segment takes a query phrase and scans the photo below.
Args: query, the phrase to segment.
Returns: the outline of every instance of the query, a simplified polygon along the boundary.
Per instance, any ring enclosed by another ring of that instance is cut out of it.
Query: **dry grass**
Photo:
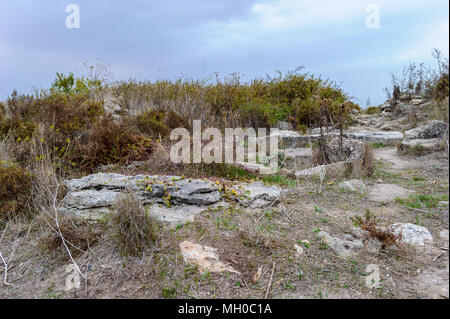
[[[398,234],[394,232],[388,227],[380,227],[377,220],[376,216],[372,214],[370,210],[366,210],[366,213],[363,219],[361,216],[351,217],[351,221],[352,220],[356,226],[367,232],[367,239],[377,239],[382,243],[384,247],[389,247],[394,245],[398,247],[401,241],[402,237],[401,233]]]
[[[103,228],[97,227],[101,224],[94,224],[74,216],[65,216],[59,219],[59,227],[61,234],[67,243],[73,257],[76,257],[83,253],[87,252],[93,245],[97,244],[103,232]],[[45,248],[50,251],[63,250],[64,247],[61,236],[56,231],[52,231],[42,242]],[[58,228],[52,220],[48,220],[48,225],[54,229]]]
[[[24,216],[30,213],[29,202],[31,191],[31,174],[27,171],[18,166],[14,165],[2,164],[0,162],[0,220],[3,220],[13,218],[17,216]]]
[[[140,256],[157,240],[160,228],[160,224],[155,218],[150,216],[139,201],[135,196],[132,191],[128,191],[125,195],[118,199],[113,209],[115,211],[112,220],[115,240],[118,248],[121,253],[125,255]]]
[[[365,143],[365,151],[364,156],[362,162],[362,171],[364,176],[373,176],[374,171],[375,167],[374,162],[374,158],[372,148],[370,144],[369,143]]]

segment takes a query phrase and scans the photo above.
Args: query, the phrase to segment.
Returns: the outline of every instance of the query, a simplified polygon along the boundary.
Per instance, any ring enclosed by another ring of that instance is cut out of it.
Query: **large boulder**
[[[161,220],[173,223],[192,220],[195,215],[213,205],[220,205],[228,201],[236,202],[245,207],[262,207],[277,203],[281,196],[281,189],[274,186],[267,186],[260,182],[254,183],[237,183],[227,182],[223,185],[206,179],[188,179],[175,176],[154,176],[142,175],[128,176],[112,173],[99,173],[86,176],[82,178],[69,180],[64,183],[67,189],[67,194],[60,207],[62,213],[73,213],[80,216],[95,218],[109,212],[116,201],[125,191],[132,191],[136,197],[143,205],[148,206],[149,212]]]
[[[404,224],[405,223],[398,223],[390,226],[391,231],[397,234],[401,234],[401,243],[408,244],[414,246],[423,246],[426,244],[433,244],[433,238],[427,228],[420,226],[408,223]]]
[[[402,153],[408,154],[421,155],[438,151],[443,150],[442,143],[441,145],[441,140],[436,138],[430,139],[420,139],[406,140],[402,142],[402,143],[398,145],[398,151]]]
[[[445,121],[433,120],[424,125],[416,128],[405,132],[405,137],[409,139],[423,139],[442,138],[448,134],[449,125]]]
[[[339,138],[334,138],[328,145],[328,156],[331,163],[336,163],[340,161],[348,161],[352,162],[358,160],[363,159],[365,155],[366,150],[364,142],[359,141],[352,139],[342,139],[342,155],[341,152],[341,143]]]

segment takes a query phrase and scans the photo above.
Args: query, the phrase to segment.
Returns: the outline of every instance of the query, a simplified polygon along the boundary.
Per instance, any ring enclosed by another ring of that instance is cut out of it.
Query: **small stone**
[[[366,187],[363,181],[355,179],[352,180],[343,182],[338,185],[339,188],[345,191],[359,193],[361,194],[365,192]]]
[[[439,291],[439,293],[440,297],[448,299],[449,297],[449,293],[448,289],[444,288],[441,288]]]
[[[304,250],[302,247],[296,244],[294,244],[294,247],[296,251],[296,256],[297,258],[301,256],[303,254]]]
[[[340,238],[330,236],[327,232],[321,231],[318,235],[335,253],[341,257],[345,258],[353,256],[360,250],[364,248],[363,244],[361,240],[357,240],[351,241],[339,239]]]
[[[207,271],[212,272],[220,272],[227,271],[232,273],[241,274],[232,267],[221,262],[218,257],[217,252],[216,254],[217,249],[206,246],[204,246],[187,241],[183,241],[185,242],[181,242],[179,246],[185,262],[189,264],[198,266],[199,271],[203,273]]]

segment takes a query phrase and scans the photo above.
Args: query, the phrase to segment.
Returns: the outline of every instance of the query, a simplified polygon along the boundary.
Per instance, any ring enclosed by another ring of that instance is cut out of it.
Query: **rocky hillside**
[[[1,231],[0,250],[1,298],[104,298],[108,297],[133,298],[448,298],[449,274],[448,198],[449,194],[448,147],[448,118],[437,118],[441,105],[420,96],[403,96],[369,111],[352,110],[348,121],[308,130],[294,130],[291,123],[281,121],[278,133],[280,166],[276,169],[260,164],[237,163],[233,165],[206,164],[196,165],[174,165],[168,158],[170,145],[130,131],[119,131],[126,125],[120,122],[124,114],[118,100],[109,96],[102,105],[116,119],[100,137],[93,128],[99,108],[91,101],[79,101],[80,112],[88,112],[91,117],[78,122],[79,127],[92,127],[81,135],[71,121],[48,128],[89,142],[90,148],[80,142],[63,165],[84,165],[90,172],[79,169],[77,174],[57,176],[47,163],[48,158],[38,156],[32,174],[16,163],[24,159],[10,155],[31,156],[53,136],[55,152],[61,152],[62,142],[66,142],[66,152],[74,140],[63,141],[59,134],[43,137],[30,149],[3,141],[0,150],[4,159],[0,171],[2,201],[0,211],[5,217]],[[79,274],[81,286],[67,286],[67,265],[76,265],[68,272]],[[122,142],[109,148],[107,136],[114,136]],[[21,132],[26,130],[26,117],[22,117]],[[119,152],[124,160],[112,161]],[[151,121],[159,121],[153,113]],[[20,217],[11,213],[24,212]],[[89,154],[82,158],[76,154]]]

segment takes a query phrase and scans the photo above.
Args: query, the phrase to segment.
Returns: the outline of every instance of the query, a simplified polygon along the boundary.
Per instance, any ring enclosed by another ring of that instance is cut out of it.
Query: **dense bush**
[[[381,113],[381,109],[378,107],[376,107],[372,106],[365,109],[364,113],[368,115],[372,115]]]
[[[167,81],[145,82],[128,81],[120,83],[113,87],[114,94],[120,99],[127,110],[141,112],[151,109],[164,111],[166,115],[164,122],[168,124],[168,114],[176,114],[178,118],[183,119],[184,126],[194,119],[201,119],[207,126],[224,127],[246,126],[263,127],[275,125],[279,120],[288,121],[298,127],[306,126],[310,127],[315,125],[314,117],[319,107],[326,103],[330,111],[330,121],[334,121],[339,106],[347,102],[352,105],[347,111],[360,108],[355,104],[350,102],[348,96],[334,83],[295,70],[287,73],[279,72],[276,76],[265,79],[257,79],[247,82],[242,82],[239,74],[233,74],[223,79],[217,78],[215,83],[185,79],[180,79],[174,82]]]
[[[167,125],[163,122],[165,115],[164,111],[156,110],[149,110],[136,116],[134,120],[140,132],[157,137],[160,135],[164,136],[168,134],[169,130]]]
[[[63,171],[74,169],[90,172],[101,164],[125,164],[135,160],[142,160],[147,158],[152,150],[152,142],[147,138],[133,132],[127,125],[115,122],[114,119],[105,115],[102,103],[85,94],[65,94],[65,90],[61,89],[64,93],[47,93],[33,98],[21,96],[14,94],[8,99],[8,107],[12,116],[4,118],[0,123],[0,137],[13,136],[17,144],[15,157],[24,164],[45,159],[51,160]]]
[[[0,220],[8,219],[25,214],[31,191],[31,177],[29,173],[23,169],[15,165],[8,165],[4,163],[0,163]]]
[[[70,161],[78,164],[80,168],[91,170],[102,164],[128,164],[134,161],[146,160],[153,151],[153,144],[151,140],[143,136],[132,133],[126,126],[115,123],[112,119],[105,117],[94,124],[87,132],[86,136],[73,146],[68,154]]]
[[[318,114],[326,117],[326,122],[337,123],[353,109],[358,107],[334,84],[296,70],[263,79],[257,79],[247,82],[242,82],[239,74],[233,74],[223,79],[217,78],[215,82],[181,79],[175,81],[137,82],[132,80],[118,83],[108,88],[101,80],[88,78],[75,78],[73,74],[66,75],[58,74],[50,89],[33,95],[18,95],[16,91],[7,99],[6,112],[0,111],[0,137],[12,136],[17,145],[13,149],[18,153],[13,157],[23,164],[46,159],[56,164],[56,168],[66,172],[76,169],[81,173],[93,171],[101,164],[126,164],[136,160],[146,160],[154,149],[151,139],[166,138],[171,129],[178,127],[191,128],[192,120],[201,118],[203,125],[222,128],[243,126],[262,127],[273,127],[281,120],[289,122],[299,129],[325,124],[318,121]],[[92,92],[109,90],[115,97],[124,112],[120,120],[104,113],[104,99]]]

